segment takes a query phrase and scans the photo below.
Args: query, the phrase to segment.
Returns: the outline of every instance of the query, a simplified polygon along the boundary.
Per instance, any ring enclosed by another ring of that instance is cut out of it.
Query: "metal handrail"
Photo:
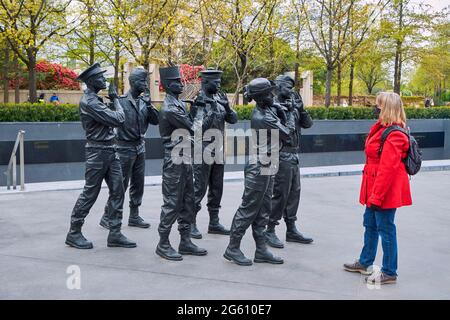
[[[11,156],[5,175],[7,176],[7,189],[10,190],[11,186],[11,179],[12,181],[13,189],[16,189],[17,183],[16,155],[17,149],[19,146],[20,165],[19,163],[20,175],[20,190],[23,191],[25,190],[24,180],[25,182],[24,171],[24,137],[25,131],[21,129],[18,133],[13,150]]]

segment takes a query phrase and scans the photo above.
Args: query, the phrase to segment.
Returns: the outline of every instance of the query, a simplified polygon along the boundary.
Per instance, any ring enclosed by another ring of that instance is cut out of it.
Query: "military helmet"
[[[254,78],[245,88],[245,94],[246,94],[248,98],[254,98],[254,97],[271,91],[275,89],[275,84],[271,81],[265,78]]]
[[[295,81],[290,75],[282,74],[283,75],[278,75],[275,80],[275,83],[278,84],[284,82],[290,83],[294,86],[295,85]]]

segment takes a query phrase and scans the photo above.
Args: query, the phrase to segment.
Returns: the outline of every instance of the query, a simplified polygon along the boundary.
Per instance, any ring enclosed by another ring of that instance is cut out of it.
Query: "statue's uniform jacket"
[[[82,97],[80,104],[80,114],[81,122],[86,134],[87,142],[85,150],[86,156],[85,186],[74,207],[71,218],[72,225],[82,225],[86,216],[98,197],[103,179],[105,179],[109,189],[110,197],[110,227],[111,231],[120,230],[121,225],[124,195],[121,165],[114,144],[115,135],[113,127],[117,127],[123,124],[125,120],[124,111],[119,104],[116,111],[111,109],[103,102],[103,99],[90,89],[87,89]]]
[[[297,212],[299,204],[301,188],[299,164],[300,140],[301,129],[310,127],[314,124],[307,111],[303,109],[303,103],[299,95],[299,99],[293,99],[296,105],[292,112],[295,124],[295,130],[291,138],[284,142],[280,152],[280,159],[279,168],[274,179],[274,185],[272,201],[272,208],[269,220],[269,224],[277,225],[279,220],[283,217],[286,223],[294,223],[297,219]],[[276,99],[277,102],[281,102],[277,96]]]
[[[161,210],[161,216],[158,230],[160,234],[170,234],[171,226],[178,219],[178,229],[180,233],[185,232],[190,232],[190,225],[193,217],[194,207],[194,192],[192,162],[177,164],[174,163],[171,155],[173,148],[185,139],[192,141],[192,136],[194,133],[194,119],[195,115],[188,112],[183,102],[170,94],[166,94],[165,100],[159,114],[159,128],[164,150],[164,154],[162,176],[162,184],[163,204]],[[187,136],[176,139],[172,139],[172,132],[177,129],[186,129]],[[206,117],[202,127],[208,126],[213,117]]]
[[[208,198],[207,205],[210,216],[210,224],[216,224],[220,221],[218,217],[223,191],[224,163],[219,163],[207,164],[203,160],[201,164],[194,164],[194,178],[195,200],[195,215],[201,210],[201,202],[205,195],[208,188]],[[231,108],[227,110],[218,102],[219,98],[215,95],[213,95],[214,102],[207,101],[203,111],[199,106],[199,113],[202,112],[205,116],[199,115],[199,117],[204,119],[209,113],[212,118],[210,124],[206,129],[216,129],[220,131],[224,140],[225,122],[232,124],[236,123],[238,119],[236,112]],[[203,139],[202,146],[202,152],[213,141],[208,139]],[[213,157],[217,151],[224,153],[223,144],[221,150],[211,150]],[[199,95],[205,95],[201,91]]]
[[[158,110],[152,106],[150,102],[145,100],[141,97],[134,99],[130,91],[127,94],[120,97],[119,100],[125,114],[125,122],[117,128],[117,150],[119,155],[122,168],[124,189],[126,191],[130,183],[130,202],[129,204],[131,208],[140,206],[142,202],[145,178],[145,135],[148,128],[149,124],[158,125]]]
[[[242,202],[235,215],[232,223],[231,232],[231,238],[241,239],[245,233],[246,229],[252,224],[253,236],[257,245],[265,243],[264,234],[264,230],[269,218],[273,185],[273,174],[270,174],[269,165],[263,165],[260,160],[254,161],[250,159],[246,166],[244,171],[245,177],[245,187]],[[273,108],[262,108],[257,105],[254,109],[252,114],[251,123],[253,147],[266,146],[270,150],[272,144],[271,129],[277,129],[279,133],[279,137],[282,142],[288,141],[291,137],[294,130],[294,119],[291,112],[286,114],[287,120],[286,124],[282,124],[279,118]],[[260,129],[269,130],[267,136],[261,133]],[[255,150],[252,154],[257,154]]]

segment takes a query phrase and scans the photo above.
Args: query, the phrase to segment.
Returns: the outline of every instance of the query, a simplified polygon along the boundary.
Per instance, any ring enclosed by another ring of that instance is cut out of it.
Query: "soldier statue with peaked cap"
[[[279,224],[279,220],[283,217],[287,227],[286,236],[286,241],[308,244],[314,239],[306,237],[297,230],[295,223],[297,219],[297,211],[299,206],[300,194],[301,190],[299,165],[300,139],[301,128],[309,128],[314,124],[310,116],[303,106],[303,102],[300,95],[293,90],[295,83],[294,79],[288,75],[279,75],[275,80],[277,88],[277,94],[274,101],[286,106],[292,105],[291,112],[295,122],[295,131],[291,139],[282,145],[280,153],[279,169],[275,176],[272,203],[272,207],[266,231],[265,233],[267,244],[276,248],[283,248],[284,244],[280,241],[275,232],[275,227]]]
[[[272,130],[278,130],[278,137],[283,142],[289,140],[294,130],[294,120],[291,113],[285,114],[280,105],[275,103],[273,99],[273,91],[275,87],[270,81],[264,78],[255,78],[246,87],[246,93],[247,97],[256,101],[256,105],[251,116],[252,142],[251,156],[244,169],[245,181],[242,202],[233,219],[229,244],[224,254],[225,258],[239,265],[247,266],[252,265],[252,261],[246,257],[240,249],[241,240],[247,229],[251,224],[256,247],[254,262],[261,263],[281,264],[285,261],[273,255],[267,248],[264,235],[264,230],[269,218],[273,185],[273,173],[272,167],[276,170],[276,164],[267,163],[260,158],[258,148],[273,150],[280,142],[271,140],[278,138],[272,135]],[[281,121],[280,116],[286,119],[284,125]]]
[[[208,189],[207,204],[210,219],[209,220],[208,233],[216,234],[229,235],[230,231],[219,223],[219,212],[223,191],[224,167],[224,159],[223,139],[225,127],[225,122],[233,124],[237,122],[237,113],[231,108],[226,95],[220,91],[220,87],[222,71],[213,69],[208,69],[200,72],[201,76],[201,89],[194,103],[198,108],[198,113],[202,112],[205,114],[211,113],[214,118],[211,122],[207,130],[212,129],[218,130],[222,136],[220,150],[208,150],[208,146],[214,142],[214,137],[207,139],[208,135],[203,135],[202,148],[202,155],[205,150],[211,152],[211,158],[220,159],[211,163],[205,162],[202,156],[202,162],[198,164],[194,163],[194,180],[195,198],[194,219],[191,228],[191,237],[199,239],[203,238],[196,225],[196,217],[201,208],[201,202]],[[216,157],[217,152],[221,153],[221,157]]]
[[[163,258],[170,260],[181,261],[184,254],[201,256],[207,254],[207,250],[197,247],[190,239],[190,226],[193,218],[194,206],[194,195],[193,174],[191,154],[186,155],[190,160],[180,163],[172,158],[172,152],[175,147],[187,139],[191,144],[194,131],[194,120],[197,110],[194,104],[189,113],[184,103],[178,97],[183,91],[183,85],[181,81],[179,66],[171,66],[159,69],[161,81],[166,94],[163,105],[159,114],[159,128],[164,150],[162,178],[162,186],[163,202],[158,230],[160,239],[155,252]],[[173,224],[177,219],[181,240],[177,251],[170,245],[169,236]],[[175,130],[187,132],[187,137],[171,138]],[[205,118],[204,127],[208,126],[208,118]]]
[[[130,213],[128,221],[128,225],[134,227],[147,228],[151,226],[139,216],[139,208],[142,202],[144,190],[145,172],[145,135],[148,128],[149,124],[158,125],[158,110],[151,104],[150,93],[148,83],[148,72],[142,68],[137,68],[132,70],[129,77],[130,89],[127,93],[118,99],[124,110],[125,116],[125,122],[117,128],[117,139],[116,144],[122,168],[124,188],[125,192],[130,184],[129,196],[130,200],[129,206],[130,208]],[[109,200],[104,214],[100,222],[101,227],[109,228]]]
[[[95,63],[79,75],[78,79],[88,85],[80,102],[80,115],[82,125],[85,131],[87,142],[85,150],[86,158],[85,186],[72,211],[70,229],[66,239],[66,244],[79,249],[88,249],[93,248],[93,244],[84,237],[81,231],[85,219],[96,200],[101,188],[102,181],[105,180],[108,186],[110,195],[109,209],[110,219],[110,229],[107,241],[108,247],[136,247],[136,243],[126,238],[121,232],[121,226],[124,194],[121,165],[114,144],[115,135],[113,129],[123,124],[126,119],[115,88],[111,85],[109,89],[109,97],[112,101],[113,107],[109,108],[98,94],[99,91],[106,88],[106,80],[103,74],[106,71],[101,69],[99,64]]]

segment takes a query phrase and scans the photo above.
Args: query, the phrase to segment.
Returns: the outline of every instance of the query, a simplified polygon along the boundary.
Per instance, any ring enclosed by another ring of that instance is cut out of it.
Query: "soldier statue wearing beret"
[[[194,180],[195,198],[194,219],[191,228],[191,237],[199,239],[203,238],[196,225],[196,217],[201,208],[201,202],[208,189],[207,206],[210,218],[209,220],[208,233],[227,235],[231,232],[219,223],[219,212],[223,191],[224,167],[223,157],[224,151],[222,142],[219,150],[214,149],[210,151],[211,157],[216,158],[216,153],[220,152],[221,156],[217,157],[221,162],[206,163],[202,158],[202,163],[198,164],[194,164]],[[194,103],[198,108],[198,113],[213,114],[214,118],[207,129],[212,129],[219,130],[223,138],[226,122],[233,124],[237,122],[237,113],[231,108],[226,95],[220,91],[220,87],[222,71],[212,69],[208,69],[201,72],[201,89]],[[203,134],[202,149],[202,154],[213,141],[214,137],[207,139]]]
[[[280,105],[275,103],[273,99],[273,91],[275,87],[270,81],[264,78],[256,78],[249,83],[246,88],[246,95],[257,102],[251,118],[252,140],[252,145],[251,157],[245,167],[245,187],[242,202],[235,215],[232,224],[229,244],[224,254],[225,258],[239,265],[247,266],[252,264],[251,260],[245,257],[240,248],[241,240],[247,229],[251,224],[256,247],[254,262],[263,263],[281,264],[285,261],[273,255],[267,248],[264,234],[264,230],[269,218],[273,185],[273,173],[276,169],[276,164],[266,163],[259,155],[258,148],[270,150],[277,146],[279,141],[272,141],[271,129],[278,130],[280,141],[288,141],[295,129],[292,113],[285,114]],[[285,124],[281,123],[280,116],[285,119]]]
[[[277,88],[277,95],[274,100],[284,106],[294,105],[291,112],[295,122],[295,130],[294,134],[290,140],[284,143],[280,151],[280,158],[279,169],[275,176],[272,203],[272,208],[265,234],[268,245],[277,248],[283,248],[284,246],[275,233],[275,226],[279,224],[279,220],[283,217],[287,227],[286,236],[286,241],[308,244],[314,240],[304,236],[297,230],[295,223],[297,219],[297,212],[299,205],[301,187],[300,182],[299,157],[300,147],[300,138],[301,128],[310,128],[313,122],[310,116],[303,106],[303,102],[300,95],[293,90],[295,83],[294,79],[287,75],[279,75],[275,80]]]
[[[128,225],[134,227],[147,228],[151,226],[139,216],[139,206],[141,205],[144,191],[145,171],[145,135],[148,128],[149,124],[158,125],[158,112],[151,102],[148,81],[148,72],[142,68],[137,68],[131,71],[129,78],[130,89],[125,95],[120,97],[119,101],[124,110],[125,116],[125,122],[117,128],[117,139],[116,144],[122,168],[124,189],[126,191],[130,183],[130,189],[129,193],[130,199],[130,212]],[[108,201],[104,214],[100,222],[101,227],[109,228],[109,218],[108,211],[110,201]]]
[[[101,69],[99,64],[95,63],[79,75],[78,79],[86,83],[87,87],[80,101],[80,114],[82,125],[85,131],[87,140],[86,149],[86,159],[85,186],[72,211],[70,229],[65,243],[70,246],[81,249],[88,249],[93,248],[93,244],[84,237],[81,231],[85,219],[96,200],[101,188],[102,181],[105,180],[108,186],[110,195],[109,207],[110,221],[110,229],[107,241],[108,247],[136,247],[136,243],[129,240],[121,233],[121,226],[124,194],[121,165],[114,144],[115,135],[113,129],[123,124],[126,119],[115,88],[111,85],[109,89],[109,97],[113,103],[113,110],[108,107],[97,93],[101,90],[106,88],[106,80],[103,74],[105,71]]]

